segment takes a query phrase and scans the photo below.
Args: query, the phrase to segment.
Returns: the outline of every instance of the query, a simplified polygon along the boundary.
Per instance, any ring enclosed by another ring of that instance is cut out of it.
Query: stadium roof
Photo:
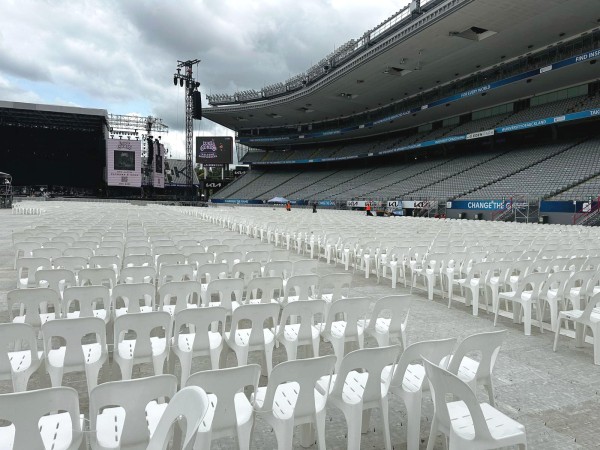
[[[107,124],[107,120],[108,114],[106,110],[65,106],[0,101],[0,126],[17,126],[68,130],[99,131],[101,127]]]
[[[600,2],[593,0],[446,0],[388,35],[384,41],[375,43],[319,81],[301,90],[276,99],[230,106],[205,108],[204,116],[233,130],[290,125],[322,121],[375,109],[403,98],[488,68],[517,57],[531,53],[598,27],[600,16]]]

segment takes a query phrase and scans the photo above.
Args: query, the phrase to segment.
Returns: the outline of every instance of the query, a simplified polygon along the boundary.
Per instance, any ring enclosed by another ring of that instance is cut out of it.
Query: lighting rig
[[[201,61],[198,59],[183,61],[178,61],[176,72],[173,77],[174,86],[176,86],[185,87],[185,121],[186,143],[186,159],[185,174],[187,190],[190,197],[193,195],[193,119],[200,120],[202,116],[201,107],[201,95],[198,89],[200,83],[195,80],[193,73],[193,66],[196,65]]]

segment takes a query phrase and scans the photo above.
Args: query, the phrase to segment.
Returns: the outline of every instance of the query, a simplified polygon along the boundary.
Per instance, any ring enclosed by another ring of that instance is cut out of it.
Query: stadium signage
[[[407,200],[403,201],[402,202],[402,207],[406,209],[427,209],[437,207],[438,202],[436,201],[414,201],[410,200],[406,201]]]
[[[250,199],[252,200],[244,199],[211,199],[212,204],[213,203],[219,203],[234,204],[238,204],[242,205],[247,204],[264,204],[264,200],[258,200]]]
[[[396,208],[402,206],[402,201],[396,200],[391,200],[387,202],[387,207],[390,208]]]
[[[449,209],[475,210],[484,211],[495,211],[506,210],[511,209],[512,205],[511,201],[499,200],[455,200],[447,203]]]
[[[335,201],[331,200],[319,200],[318,203],[319,206],[325,206],[330,207],[335,206]]]
[[[495,129],[490,129],[492,130],[488,130],[467,134],[466,136],[466,140],[468,140],[480,138],[484,137],[493,136],[495,133]]]

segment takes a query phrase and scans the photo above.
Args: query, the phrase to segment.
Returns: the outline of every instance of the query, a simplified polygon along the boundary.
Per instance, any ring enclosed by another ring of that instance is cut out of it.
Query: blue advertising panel
[[[511,205],[511,201],[499,200],[455,200],[447,203],[449,204],[448,209],[476,210],[481,211],[497,211],[501,210],[510,209]]]

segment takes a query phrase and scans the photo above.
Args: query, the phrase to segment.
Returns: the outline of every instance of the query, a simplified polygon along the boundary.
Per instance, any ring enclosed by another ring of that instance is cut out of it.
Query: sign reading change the
[[[231,164],[233,161],[233,138],[225,136],[223,137],[216,137],[198,136],[196,139],[196,163],[205,164]]]
[[[108,139],[106,147],[107,175],[107,186],[137,187],[141,187],[141,141],[135,141],[116,139]]]

